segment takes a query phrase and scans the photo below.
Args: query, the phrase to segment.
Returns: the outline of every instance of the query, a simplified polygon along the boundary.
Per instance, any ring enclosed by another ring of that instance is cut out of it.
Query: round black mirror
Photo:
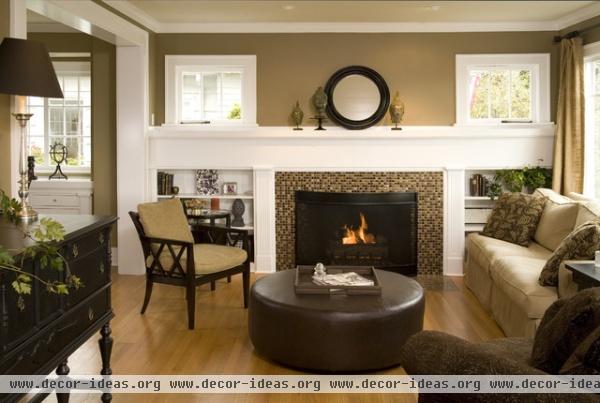
[[[385,115],[388,109],[390,101],[390,95],[388,87],[382,76],[374,70],[363,66],[349,66],[339,70],[332,75],[325,86],[328,102],[326,110],[330,120],[347,129],[365,129],[378,123]]]

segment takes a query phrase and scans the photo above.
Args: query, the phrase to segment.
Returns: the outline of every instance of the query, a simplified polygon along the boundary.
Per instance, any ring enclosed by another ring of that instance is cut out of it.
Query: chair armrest
[[[402,362],[407,373],[411,375],[548,375],[546,373],[523,363],[502,356],[489,350],[485,345],[473,343],[445,333],[434,331],[422,331],[408,339],[402,350]]]

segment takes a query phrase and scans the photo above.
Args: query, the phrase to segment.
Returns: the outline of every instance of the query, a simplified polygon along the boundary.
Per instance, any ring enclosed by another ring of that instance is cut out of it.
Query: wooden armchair
[[[161,202],[140,204],[137,212],[129,212],[139,236],[144,254],[146,270],[146,291],[141,313],[144,314],[149,303],[154,283],[159,283],[185,287],[188,311],[188,329],[194,329],[195,309],[195,290],[198,285],[211,283],[214,290],[214,281],[221,278],[228,278],[232,275],[241,273],[243,277],[243,289],[244,307],[248,308],[249,277],[248,232],[241,229],[201,224],[193,226],[195,234],[206,233],[201,238],[208,239],[211,243],[195,243],[181,204],[176,198]],[[229,246],[242,242],[243,248]]]

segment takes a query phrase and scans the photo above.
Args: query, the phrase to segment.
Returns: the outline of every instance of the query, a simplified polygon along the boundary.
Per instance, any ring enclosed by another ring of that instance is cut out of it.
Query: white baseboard
[[[448,276],[463,276],[463,268],[464,260],[462,256],[457,257],[448,257],[446,266],[443,275]]]

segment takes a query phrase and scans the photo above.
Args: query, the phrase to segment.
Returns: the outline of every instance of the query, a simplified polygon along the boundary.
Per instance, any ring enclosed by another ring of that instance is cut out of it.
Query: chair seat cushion
[[[537,280],[546,260],[536,258],[514,257],[503,257],[496,260],[491,270],[491,275],[494,282],[499,289],[530,318],[535,319],[541,318],[546,310],[557,298],[557,294],[556,287],[548,287],[539,285]]]
[[[532,242],[526,247],[478,234],[469,234],[467,243],[469,259],[472,259],[489,274],[489,271],[493,263],[500,257],[511,257],[509,256],[532,258],[546,260],[552,255],[552,251],[549,250],[534,242]]]
[[[196,275],[204,275],[218,272],[230,269],[243,264],[247,258],[247,254],[245,250],[240,248],[213,244],[194,244],[194,253],[195,271]],[[174,260],[168,250],[164,250],[161,254],[159,261],[165,270],[170,270]],[[186,266],[186,257],[185,252],[180,261],[185,272]],[[147,265],[151,265],[154,257],[150,256],[147,259]]]

